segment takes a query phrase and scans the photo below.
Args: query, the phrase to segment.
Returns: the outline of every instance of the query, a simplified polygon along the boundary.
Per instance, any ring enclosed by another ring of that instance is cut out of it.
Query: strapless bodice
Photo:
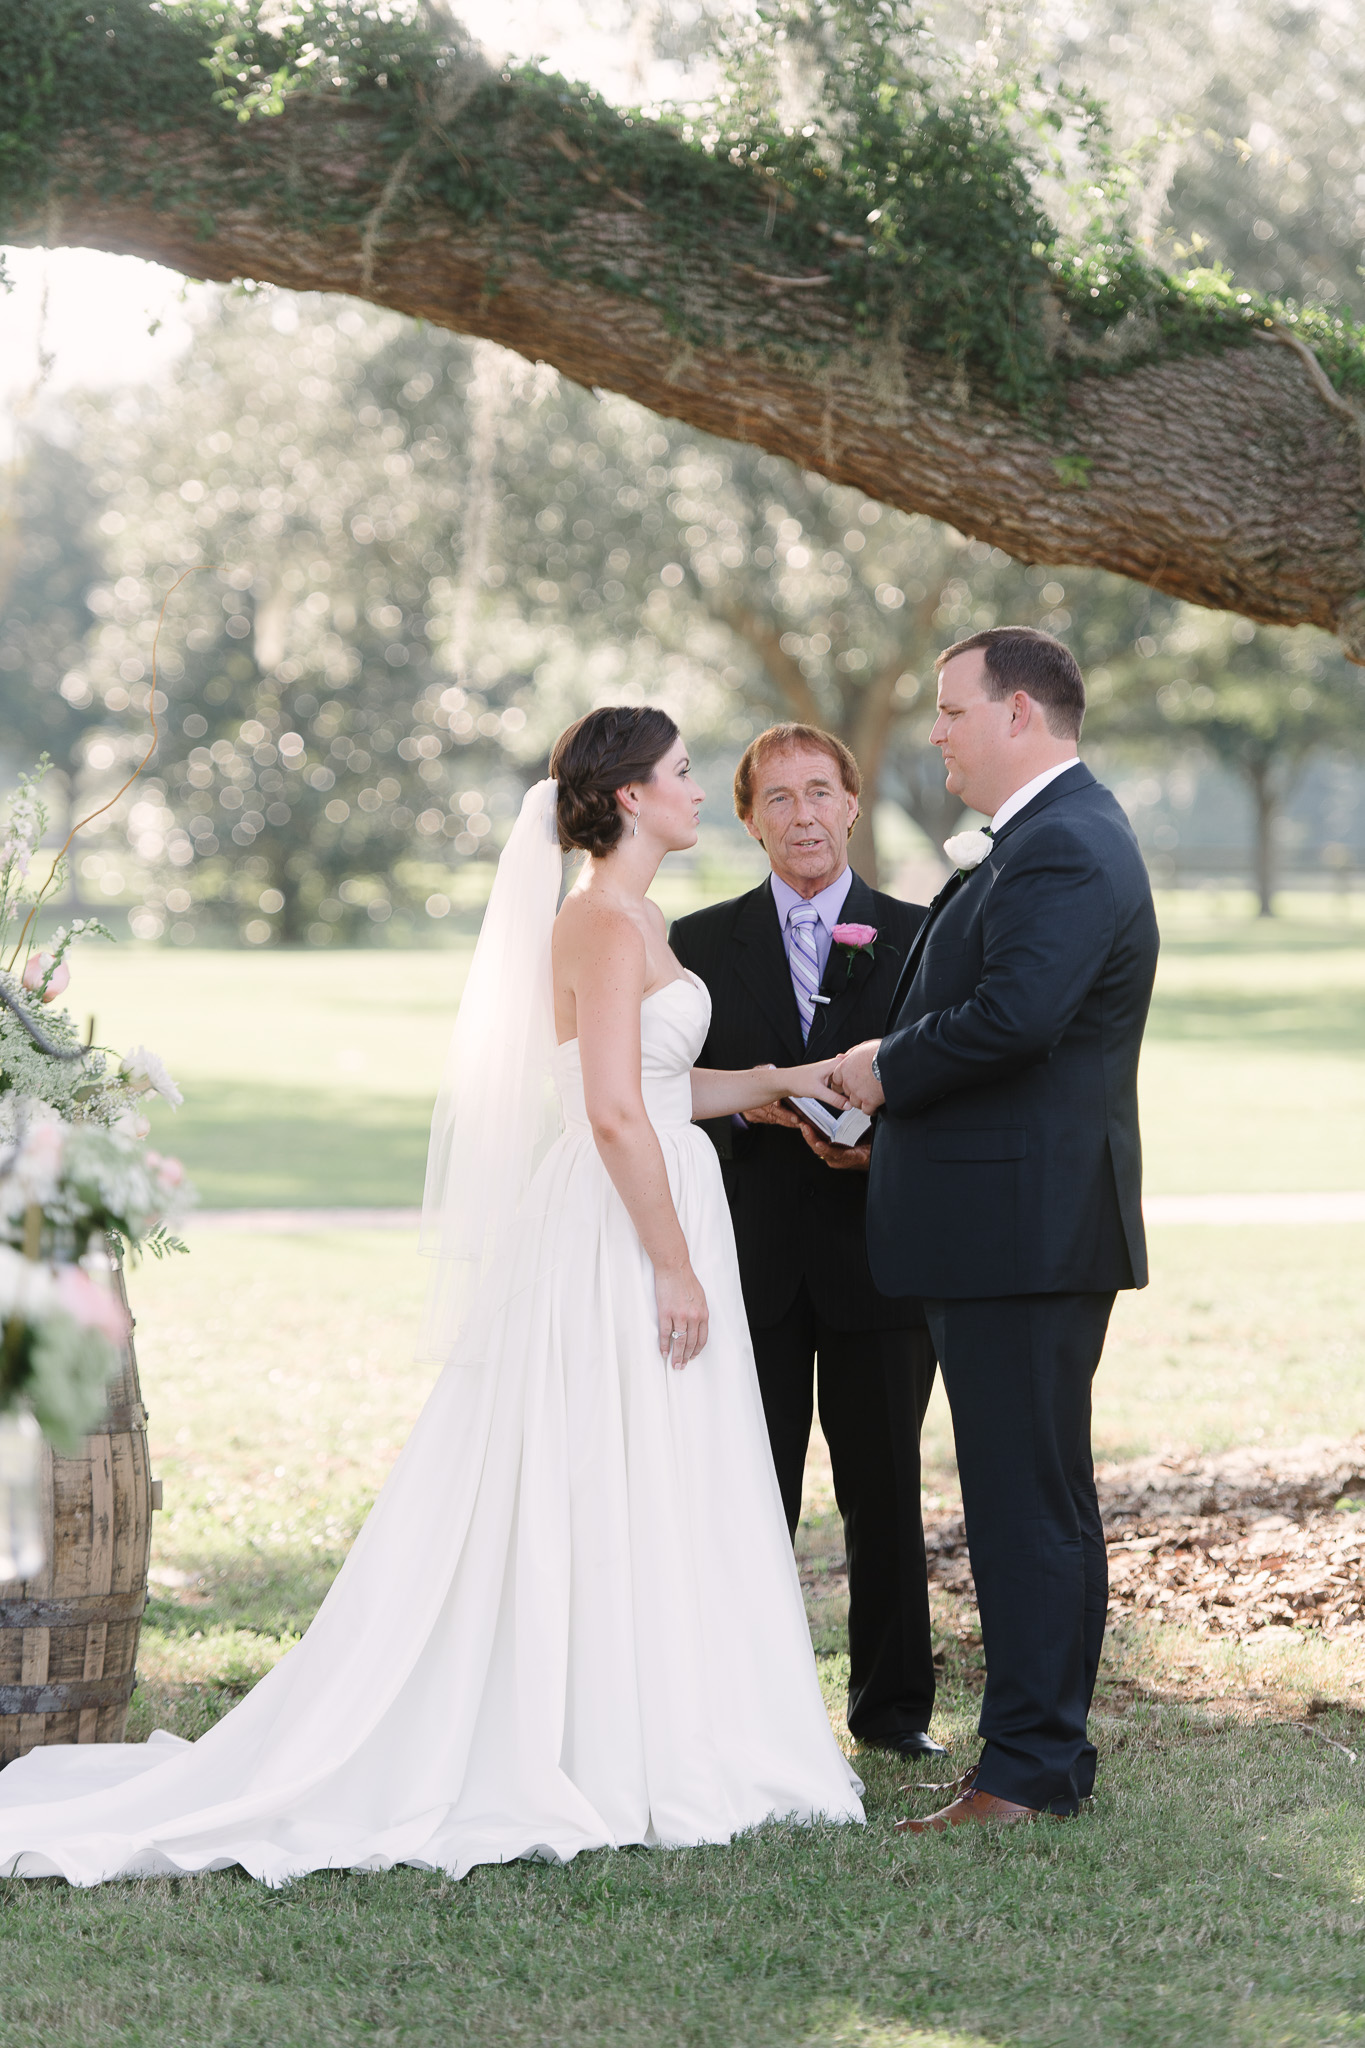
[[[651,1123],[659,1130],[691,1124],[692,1117],[690,1072],[708,1033],[711,1011],[710,997],[703,982],[686,970],[683,975],[645,997],[641,1007],[641,1073],[643,1098]],[[578,1039],[557,1046],[554,1057],[554,1075],[567,1128],[588,1128]]]

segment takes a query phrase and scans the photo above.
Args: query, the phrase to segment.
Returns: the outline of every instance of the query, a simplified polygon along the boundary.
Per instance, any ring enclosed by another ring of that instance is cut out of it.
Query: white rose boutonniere
[[[970,874],[988,857],[994,843],[992,835],[984,829],[975,829],[954,835],[944,842],[944,853],[962,875]]]

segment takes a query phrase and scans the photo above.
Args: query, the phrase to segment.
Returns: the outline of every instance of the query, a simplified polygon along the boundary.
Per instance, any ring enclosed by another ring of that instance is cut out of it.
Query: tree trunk
[[[724,594],[703,590],[702,595],[713,616],[722,622],[758,656],[791,721],[828,729],[829,723],[797,660],[781,647],[782,627],[772,617]]]
[[[546,124],[543,92],[484,73],[466,87],[452,59],[450,105],[428,113],[403,155],[393,153],[394,122],[413,124],[411,104],[376,88],[352,100],[320,92],[288,101],[282,114],[239,122],[230,109],[187,108],[184,127],[136,128],[99,119],[52,142],[42,183],[3,225],[10,242],[129,252],[201,278],[352,294],[544,360],[584,386],[612,388],[700,430],[754,444],[899,508],[945,520],[1027,562],[1101,566],[1201,605],[1338,631],[1353,658],[1365,660],[1362,432],[1350,409],[1291,347],[1244,344],[1162,356],[1125,370],[1112,357],[1074,375],[1053,423],[1028,422],[981,394],[947,360],[907,348],[894,332],[867,335],[829,268],[831,243],[813,233],[807,258],[777,257],[765,234],[772,188],[640,123],[613,127],[609,146],[567,95],[560,127]],[[704,248],[670,235],[669,188],[679,204],[713,209]],[[538,216],[538,194],[560,201],[552,232]]]
[[[964,814],[962,800],[947,793],[942,757],[937,747],[923,745],[908,754],[894,753],[889,778],[895,798],[937,851],[945,839],[958,829]]]
[[[307,918],[298,881],[291,878],[287,862],[272,873],[272,884],[279,890],[284,900],[277,927],[277,936],[280,944],[293,947],[304,944]]]
[[[849,862],[854,871],[873,889],[880,887],[880,868],[876,843],[874,818],[875,796],[872,785],[864,782],[860,811],[849,842]]]
[[[886,664],[873,680],[858,693],[852,732],[846,736],[862,775],[862,795],[860,811],[850,843],[850,863],[871,887],[879,886],[879,866],[873,818],[881,790],[882,767],[888,741],[897,713],[894,690],[905,665],[899,657]]]
[[[1254,878],[1258,904],[1258,917],[1271,917],[1274,913],[1274,830],[1279,808],[1269,760],[1250,763],[1246,770],[1254,804]]]

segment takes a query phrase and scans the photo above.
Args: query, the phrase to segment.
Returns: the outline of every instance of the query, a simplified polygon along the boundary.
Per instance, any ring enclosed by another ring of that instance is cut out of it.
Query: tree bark
[[[348,293],[545,360],[581,385],[614,389],[700,430],[756,445],[903,510],[930,514],[1027,562],[1101,566],[1192,602],[1279,624],[1310,623],[1339,633],[1352,658],[1365,661],[1365,426],[1292,349],[1256,343],[1158,359],[1124,370],[1097,363],[1072,379],[1055,423],[1029,423],[969,388],[960,371],[887,335],[869,338],[822,283],[823,242],[797,267],[763,240],[769,187],[757,177],[735,185],[747,203],[717,221],[702,258],[681,254],[664,221],[552,130],[517,114],[519,87],[507,86],[509,177],[530,186],[575,180],[583,196],[567,232],[546,235],[522,218],[441,206],[404,185],[406,159],[384,153],[383,111],[324,96],[290,101],[280,116],[147,134],[95,127],[59,142],[46,193],[6,229],[10,240],[30,245],[83,246],[144,257],[203,279],[258,279],[295,290]],[[369,213],[337,226],[316,196],[342,190]],[[459,107],[439,129],[454,164],[462,163]],[[144,164],[143,190],[129,190],[128,164]]]

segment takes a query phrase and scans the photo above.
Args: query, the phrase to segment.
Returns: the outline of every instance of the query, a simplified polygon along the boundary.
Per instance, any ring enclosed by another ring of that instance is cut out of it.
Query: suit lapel
[[[741,899],[732,930],[732,940],[737,949],[736,973],[774,1030],[792,1064],[800,1064],[805,1058],[799,1015],[775,903],[767,881]]]
[[[897,1014],[911,983],[929,933],[942,910],[958,891],[966,878],[960,870],[952,875],[934,898],[909,950],[908,956],[897,982],[888,1011],[888,1029]]]
[[[849,952],[840,946],[832,945],[820,992],[829,998],[828,1002],[817,1007],[807,1046],[808,1057],[818,1057],[821,1043],[833,1043],[837,1032],[875,970],[875,960],[864,950]],[[875,907],[871,890],[855,873],[840,916],[840,923],[873,923]]]
[[[1002,845],[1016,828],[1027,822],[1053,802],[1095,786],[1095,778],[1083,764],[1057,777],[1024,807],[1006,822],[994,836],[994,850]],[[908,990],[929,932],[941,910],[975,870],[964,876],[960,870],[951,877],[933,901],[911,947],[909,956],[897,984],[888,1013],[888,1027],[896,1016]]]

